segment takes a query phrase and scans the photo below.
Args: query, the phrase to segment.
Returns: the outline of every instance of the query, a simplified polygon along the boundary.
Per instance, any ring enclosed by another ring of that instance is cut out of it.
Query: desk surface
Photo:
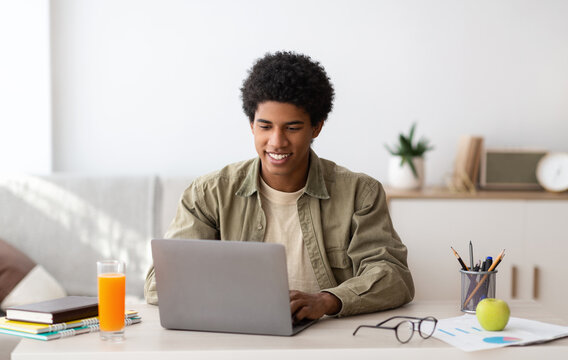
[[[399,344],[392,331],[370,329],[351,336],[358,324],[375,324],[393,315],[427,316],[432,315],[440,319],[462,315],[456,303],[442,302],[415,302],[395,310],[338,319],[334,318],[325,318],[297,335],[292,337],[265,336],[166,330],[160,326],[157,306],[143,305],[130,307],[140,311],[143,322],[126,328],[126,342],[115,344],[101,341],[96,333],[46,342],[23,338],[12,354],[12,360],[40,359],[44,360],[87,359],[123,360],[128,359],[258,359],[316,359],[324,357],[345,360],[355,357],[374,359],[387,356],[395,356],[399,359],[423,358],[450,359],[486,359],[489,353],[499,359],[535,359],[541,356],[563,358],[568,352],[568,337],[545,344],[522,347],[511,347],[470,353],[466,353],[434,338],[425,340],[415,335],[409,344]],[[556,317],[534,302],[511,302],[512,316],[533,319],[568,326],[568,321]]]

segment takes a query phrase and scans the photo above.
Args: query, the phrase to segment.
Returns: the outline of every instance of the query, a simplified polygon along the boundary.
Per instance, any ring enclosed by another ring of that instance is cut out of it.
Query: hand
[[[341,308],[341,301],[333,294],[326,292],[311,294],[306,293],[295,290],[290,290],[290,303],[292,315],[295,321],[306,319],[318,319],[325,315],[333,315],[339,312]]]

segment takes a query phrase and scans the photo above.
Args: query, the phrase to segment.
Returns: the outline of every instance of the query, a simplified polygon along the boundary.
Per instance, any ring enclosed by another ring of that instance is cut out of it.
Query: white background
[[[239,88],[254,60],[271,51],[292,50],[308,54],[323,64],[336,88],[335,107],[314,147],[319,156],[386,181],[388,154],[383,144],[396,142],[397,134],[417,122],[417,135],[429,138],[436,148],[427,154],[426,175],[428,184],[440,184],[451,170],[460,134],[481,134],[489,147],[535,147],[568,152],[568,0],[395,0],[389,1],[341,0],[211,0],[207,1],[157,0],[23,0],[43,8],[46,18],[38,23],[30,14],[8,25],[14,43],[2,44],[3,59],[29,40],[19,25],[23,22],[42,40],[45,24],[50,24],[49,37],[25,55],[35,62],[0,60],[1,74],[5,74],[7,65],[38,79],[33,92],[18,95],[29,113],[22,114],[18,109],[0,107],[0,134],[19,140],[6,157],[6,144],[0,144],[0,166],[11,171],[16,156],[36,158],[36,164],[23,170],[107,174],[199,175],[219,168],[228,163],[256,156],[247,120],[241,109]],[[5,101],[5,93],[21,82],[19,78],[0,81],[0,93]],[[31,132],[40,139],[30,147],[25,139]],[[2,0],[17,8],[22,1]],[[31,68],[46,69],[37,76]],[[51,91],[37,91],[51,86]],[[11,17],[3,13],[0,20]]]
[[[22,172],[45,173],[52,171],[50,72],[49,0],[0,0],[0,172]]]

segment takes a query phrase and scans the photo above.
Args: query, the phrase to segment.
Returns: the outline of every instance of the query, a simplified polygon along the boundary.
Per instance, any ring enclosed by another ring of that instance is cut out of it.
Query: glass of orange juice
[[[98,304],[100,333],[101,339],[116,342],[124,340],[125,316],[125,263],[118,260],[103,260],[97,262],[98,290]]]

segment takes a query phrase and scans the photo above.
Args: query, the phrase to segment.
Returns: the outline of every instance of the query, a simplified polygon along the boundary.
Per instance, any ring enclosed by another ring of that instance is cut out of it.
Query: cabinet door
[[[408,248],[408,261],[414,280],[417,300],[455,300],[458,307],[460,296],[460,266],[449,246],[454,246],[468,267],[470,262],[469,251],[469,240],[474,244],[474,261],[490,256],[495,259],[501,250],[506,249],[506,256],[498,268],[496,293],[496,297],[507,300],[511,298],[511,266],[521,264],[525,258],[522,231],[524,201],[514,200],[405,199],[392,199],[390,206],[394,227]],[[528,298],[529,293],[528,288],[518,288],[517,298]]]
[[[568,265],[568,202],[564,201],[548,200],[550,201],[528,201],[526,207],[526,240],[528,257],[527,264],[532,268],[538,268],[538,273],[534,281],[536,288],[535,299],[563,314],[568,316]]]

